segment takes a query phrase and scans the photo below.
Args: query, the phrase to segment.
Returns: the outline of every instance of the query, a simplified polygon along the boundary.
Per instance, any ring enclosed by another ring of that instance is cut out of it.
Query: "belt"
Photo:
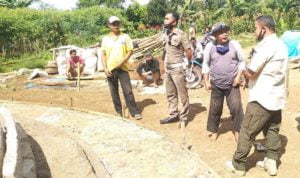
[[[182,63],[178,63],[174,64],[168,64],[167,63],[166,68],[171,69],[181,67],[185,64]]]

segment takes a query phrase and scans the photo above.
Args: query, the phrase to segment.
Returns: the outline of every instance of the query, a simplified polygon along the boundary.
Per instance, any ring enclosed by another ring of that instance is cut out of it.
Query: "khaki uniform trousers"
[[[185,72],[182,66],[178,67],[172,68],[166,68],[165,71],[165,82],[167,99],[169,104],[169,116],[170,118],[174,118],[179,117],[181,121],[182,120],[187,120],[187,118],[189,111],[189,104],[188,91],[186,87],[185,74]],[[182,109],[179,113],[178,106],[178,95],[182,104]]]

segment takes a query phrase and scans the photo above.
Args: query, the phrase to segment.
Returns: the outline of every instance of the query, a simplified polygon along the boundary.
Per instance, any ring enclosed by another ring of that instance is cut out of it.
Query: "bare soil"
[[[236,148],[236,144],[233,137],[230,116],[226,104],[224,104],[223,119],[219,129],[219,137],[217,141],[212,141],[207,137],[206,126],[208,114],[210,95],[204,88],[189,90],[191,107],[189,117],[189,122],[185,130],[185,146],[191,150],[199,154],[201,159],[210,165],[217,172],[224,177],[235,177],[225,169],[225,161],[230,160]],[[0,88],[0,100],[12,100],[23,101],[60,106],[71,106],[84,109],[111,114],[115,114],[107,83],[103,80],[82,81],[81,89],[78,93],[76,88],[58,89],[51,88],[43,89],[25,89],[24,87],[28,81],[25,76],[23,76],[12,79],[5,84],[9,87],[5,87]],[[300,133],[298,129],[300,124],[300,103],[299,99],[300,91],[300,73],[299,69],[290,70],[289,78],[289,93],[288,102],[286,108],[283,112],[283,119],[280,134],[282,145],[278,177],[299,177],[300,171],[299,167],[300,161],[300,154],[299,150],[300,142]],[[159,125],[159,120],[167,116],[168,110],[168,103],[164,94],[144,95],[139,94],[138,90],[135,87],[134,93],[137,103],[142,113],[143,119],[138,121],[130,119],[139,125],[153,130],[165,135],[177,143],[183,143],[182,137],[182,133],[178,127],[178,123],[163,125]],[[252,151],[249,156],[247,169],[248,169],[247,177],[268,177],[264,171],[255,168],[256,161],[263,159],[264,154]],[[241,90],[243,107],[247,105],[247,90]],[[66,165],[65,170],[73,168]],[[257,140],[262,140],[263,136],[259,136]]]

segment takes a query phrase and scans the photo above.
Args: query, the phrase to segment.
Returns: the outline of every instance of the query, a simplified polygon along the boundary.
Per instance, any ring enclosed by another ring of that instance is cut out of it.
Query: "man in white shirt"
[[[288,54],[287,49],[283,42],[275,35],[275,22],[272,17],[263,15],[259,17],[255,20],[255,35],[260,42],[254,50],[251,60],[245,75],[249,80],[249,102],[247,106],[245,115],[240,132],[240,135],[236,152],[233,157],[233,161],[226,162],[227,168],[234,173],[241,176],[245,174],[246,160],[256,136],[263,130],[266,134],[266,156],[263,161],[258,161],[257,166],[265,169],[269,175],[273,176],[277,174],[277,166],[276,164],[281,146],[279,134],[279,130],[282,118],[281,111],[284,107],[286,96],[286,77],[288,61]]]

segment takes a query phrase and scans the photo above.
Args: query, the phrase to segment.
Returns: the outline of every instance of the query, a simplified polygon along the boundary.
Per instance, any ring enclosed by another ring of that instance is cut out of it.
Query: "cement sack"
[[[88,75],[93,75],[95,73],[97,65],[97,56],[96,49],[94,48],[86,48],[82,50],[82,56],[81,56],[85,61],[85,66],[83,72],[83,74]]]
[[[58,70],[59,75],[64,75],[66,74],[67,66],[67,59],[65,53],[59,53],[59,55],[56,59]]]
[[[98,60],[97,58],[97,71],[100,72],[104,71],[102,60],[102,51],[100,47],[98,48],[96,48]]]
[[[61,75],[66,75],[67,73],[67,64],[61,64],[63,65],[59,65],[58,68],[58,74]]]

